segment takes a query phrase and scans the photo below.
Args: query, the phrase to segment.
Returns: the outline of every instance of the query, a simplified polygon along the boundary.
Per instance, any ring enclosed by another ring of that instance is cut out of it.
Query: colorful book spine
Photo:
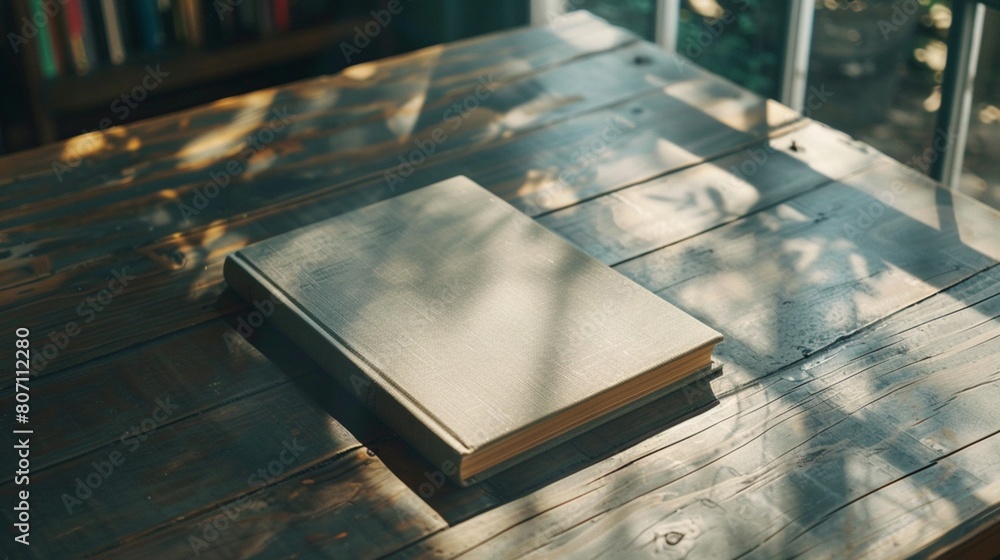
[[[204,26],[201,9],[198,0],[180,0],[180,8],[183,26],[183,31],[186,42],[190,47],[199,48],[204,46],[205,39],[204,32]]]
[[[64,7],[64,14],[70,53],[75,72],[79,75],[84,75],[89,72],[94,61],[90,55],[93,51],[87,45],[91,42],[87,37],[87,19],[83,2],[79,0],[67,0]]]
[[[140,40],[144,50],[151,53],[157,53],[161,51],[165,45],[166,39],[156,0],[136,0],[135,8],[136,10],[136,17],[139,28]]]
[[[281,32],[288,31],[291,27],[291,17],[289,0],[273,0],[273,15],[274,27],[276,31]]]
[[[118,65],[124,63],[126,56],[126,50],[122,25],[122,20],[116,0],[101,0],[100,4],[103,18],[109,59],[112,64]]]
[[[37,51],[41,73],[44,78],[49,79],[57,77],[61,72],[61,67],[54,38],[57,32],[53,27],[54,23],[47,19],[38,36],[38,47]],[[43,0],[31,0],[30,6],[32,19],[35,13],[44,13]]]

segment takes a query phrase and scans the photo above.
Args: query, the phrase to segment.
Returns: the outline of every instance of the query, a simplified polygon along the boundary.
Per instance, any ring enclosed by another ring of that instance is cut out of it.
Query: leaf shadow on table
[[[928,418],[899,421],[876,401],[893,400],[934,416],[934,403],[952,400],[959,388],[940,372],[941,364],[919,357],[891,369],[867,370],[903,350],[873,348],[845,366],[852,373],[845,382],[842,370],[818,367],[840,351],[839,341],[907,307],[997,264],[997,214],[971,200],[940,188],[915,171],[887,162],[841,180],[827,176],[818,189],[732,211],[726,200],[740,200],[740,190],[766,201],[766,191],[778,188],[767,169],[781,167],[815,175],[817,171],[785,152],[770,149],[753,174],[733,173],[733,166],[719,164],[719,181],[738,181],[739,188],[713,188],[669,202],[671,186],[683,192],[683,185],[664,183],[656,209],[665,221],[714,215],[699,232],[674,232],[671,225],[652,232],[656,246],[614,264],[618,270],[726,335],[717,352],[728,373],[715,384],[722,406],[654,443],[662,449],[643,471],[602,473],[591,484],[606,484],[610,515],[570,529],[536,549],[539,556],[583,547],[595,554],[611,552],[697,554],[719,557],[811,550],[838,555],[861,540],[886,537],[874,532],[880,513],[905,511],[913,505],[897,503],[895,509],[868,497],[884,486],[910,484],[909,478],[945,454],[914,435],[913,428]],[[948,493],[979,484],[974,475],[953,470],[940,485],[912,489],[964,512],[989,506],[968,493]],[[950,452],[996,432],[1000,416],[986,429],[972,413],[961,424],[947,427],[963,434],[948,443]],[[608,228],[586,232],[590,239],[619,239],[613,205],[608,204],[605,215],[587,218]],[[978,297],[956,289],[948,294],[975,309]],[[997,318],[983,309],[981,321],[996,323]],[[981,374],[984,384],[997,379],[988,369]],[[719,124],[708,114],[702,113],[706,123]],[[527,536],[512,531],[510,542]],[[698,446],[686,438],[698,433]],[[650,477],[659,463],[664,472]],[[808,141],[796,149],[814,149]]]
[[[717,374],[703,378],[529,459],[496,474],[485,481],[463,488],[442,479],[439,467],[428,462],[411,446],[397,436],[347,389],[334,380],[271,324],[264,324],[250,341],[266,358],[282,369],[290,371],[313,371],[329,381],[318,383],[315,374],[300,375],[290,380],[349,431],[407,485],[451,525],[521,497],[542,486],[575,473],[605,459],[627,447],[718,405],[710,382]]]
[[[682,518],[710,540],[689,537],[680,551],[698,541],[723,555],[749,553],[748,544],[767,540],[770,546],[814,546],[814,533],[844,530],[843,511],[883,484],[904,479],[939,456],[907,434],[908,427],[866,411],[867,402],[818,401],[811,393],[829,390],[824,380],[804,368],[838,341],[993,264],[997,256],[971,233],[981,212],[912,171],[886,163],[838,182],[828,175],[818,190],[738,208],[731,207],[732,192],[717,187],[677,200],[677,208],[664,216],[686,216],[683,206],[710,216],[702,230],[658,242],[645,253],[614,263],[618,270],[727,335],[718,352],[728,371],[714,386],[724,403],[693,422],[664,421],[646,433],[650,468],[668,454],[660,475],[633,480],[634,470],[594,475],[611,477],[604,494],[632,496],[606,506],[612,509],[633,506],[636,523],[614,517],[603,536],[589,545],[607,551],[634,546],[664,550],[669,527]],[[545,486],[588,469],[623,448],[614,444],[592,456],[566,444],[545,459],[566,465],[555,478],[525,476],[519,469],[470,489],[436,488],[426,500],[451,524],[497,507],[517,508],[521,519],[550,515]],[[432,470],[406,445],[392,437],[365,441],[418,496]],[[643,169],[666,166],[677,151],[666,137],[651,137],[629,146],[642,152],[618,153],[612,144],[581,177],[589,181],[602,180],[603,166],[618,157],[665,159],[639,166]],[[823,174],[785,153],[774,150],[756,173],[732,175],[759,195],[774,188],[765,169],[778,166],[812,175]],[[785,496],[773,506],[753,501],[742,490],[762,483]],[[906,383],[879,377],[855,380],[868,394],[881,395]],[[727,126],[700,108],[691,107],[691,128],[717,130]],[[637,507],[652,495],[669,499],[673,513],[649,517],[652,506]],[[369,418],[359,423],[342,416],[342,395],[330,414],[361,435]],[[742,409],[741,396],[756,386],[766,394],[765,403]],[[802,411],[768,424],[768,409],[784,407]],[[821,480],[788,469],[805,464],[821,466]],[[553,550],[581,535],[571,528],[552,542]],[[930,375],[927,364],[909,364],[913,377]],[[629,186],[651,178],[618,176],[616,182]],[[590,231],[597,239],[616,239],[617,231]],[[954,473],[955,484],[972,484],[962,473]],[[687,439],[704,430],[697,446]],[[957,203],[965,213],[960,220],[953,208]]]
[[[665,220],[679,220],[686,207],[712,215],[712,223],[674,239],[655,241],[646,253],[616,263],[618,270],[727,335],[719,351],[727,372],[710,386],[722,403],[682,422],[652,405],[634,422],[605,440],[566,444],[547,458],[555,477],[533,477],[516,470],[466,490],[442,485],[426,501],[453,524],[481,512],[517,509],[517,520],[537,519],[528,529],[505,533],[509,543],[523,537],[526,551],[540,548],[525,534],[571,515],[582,494],[600,495],[607,501],[579,508],[596,521],[577,527],[563,525],[552,542],[555,550],[592,530],[604,530],[587,541],[592,550],[680,551],[695,543],[734,555],[763,540],[776,547],[810,542],[807,531],[828,525],[868,492],[916,470],[939,455],[914,445],[904,426],[864,408],[868,403],[812,396],[829,388],[812,365],[843,338],[996,262],[988,247],[964,245],[977,215],[960,196],[926,187],[927,179],[898,169],[879,168],[866,175],[867,186],[847,179],[792,199],[734,209],[729,192],[708,188],[664,211]],[[719,158],[710,141],[677,144],[672,141],[712,131],[711,139],[724,134],[728,125],[705,109],[681,104],[673,108],[691,115],[672,137],[639,127],[628,130],[577,175],[586,183],[586,194],[571,201],[625,192],[660,172],[698,163],[700,157]],[[302,382],[303,398],[315,400],[369,447],[420,497],[428,468],[411,449],[390,434],[349,393],[331,381],[328,392]],[[191,285],[191,302],[206,302],[201,285],[217,286],[218,268],[200,270],[211,257],[242,246],[250,233],[269,235],[329,216],[329,211],[309,209],[271,221],[268,228],[238,230],[228,222],[212,225],[181,241],[188,260],[177,265]],[[530,193],[533,178],[558,175],[558,170],[529,168],[536,146],[528,146],[513,159],[491,162],[515,169]],[[252,343],[270,340],[280,348],[257,347],[277,364],[304,358],[265,325]],[[905,392],[908,381],[897,376],[852,381],[861,393]],[[806,174],[817,171],[781,152],[771,154],[764,166],[783,165]],[[758,194],[775,188],[763,170],[739,178]],[[745,490],[761,487],[783,495],[777,509]],[[235,187],[213,202],[212,214],[239,200]],[[932,376],[931,363],[907,364],[914,377]],[[405,188],[418,187],[439,171],[415,173]],[[391,195],[381,185],[376,194],[357,195],[352,205]],[[767,121],[763,103],[744,117],[758,123]],[[821,480],[794,469],[820,464]],[[871,223],[857,223],[858,213],[879,208]],[[619,231],[590,231],[598,239],[616,239]],[[950,388],[923,388],[929,401]],[[767,395],[764,404],[748,398],[757,389]],[[955,473],[956,485],[971,486],[962,473]],[[952,209],[961,204],[967,213],[960,220]],[[236,299],[230,295],[216,300],[223,307]],[[896,179],[905,182],[902,192],[891,190]],[[433,273],[436,262],[427,261],[423,274]],[[768,409],[788,409],[772,420]],[[569,496],[568,485],[579,485],[579,493]],[[557,298],[551,324],[559,322]],[[865,477],[889,471],[890,478]],[[472,261],[470,271],[488,264]],[[645,470],[629,467],[641,459]]]

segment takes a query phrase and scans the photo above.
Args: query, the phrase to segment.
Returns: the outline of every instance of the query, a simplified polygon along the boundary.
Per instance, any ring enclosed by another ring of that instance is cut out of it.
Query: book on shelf
[[[250,245],[228,256],[224,266],[226,282],[249,302],[270,311],[270,320],[427,459],[461,486],[480,480],[571,437],[713,373],[712,351],[722,335],[590,256],[465,177],[457,177]]]
[[[277,32],[285,32],[291,29],[291,16],[289,0],[273,0],[272,11],[273,9],[274,27]]]
[[[59,0],[60,8],[52,18],[45,14],[46,24],[40,27],[35,49],[35,64],[42,78],[48,80],[67,74],[87,75],[103,67],[121,65],[136,57],[161,55],[174,48],[205,49],[264,39],[298,28],[306,27],[332,18],[332,9],[329,4],[315,0],[244,0],[240,2],[219,4],[209,0]],[[29,20],[37,20],[48,11],[44,0],[16,0],[22,5],[21,10]]]
[[[142,51],[149,53],[159,53],[164,49],[167,43],[167,38],[163,20],[157,0],[134,0],[134,15],[137,26],[139,39]]]
[[[64,7],[64,15],[70,58],[75,73],[79,75],[86,75],[97,63],[97,49],[94,36],[94,31],[90,22],[90,11],[86,0],[66,0]]]
[[[124,63],[126,58],[126,44],[123,20],[123,6],[121,0],[99,0],[99,8],[102,18],[103,29],[109,61],[113,64],[118,65]]]
[[[178,9],[180,14],[181,28],[185,42],[189,47],[199,48],[205,45],[204,20],[203,7],[198,0],[178,0]]]
[[[39,69],[43,78],[50,79],[60,75],[63,71],[63,59],[61,55],[61,46],[59,39],[61,34],[58,28],[58,23],[54,18],[44,17],[44,25],[40,27],[37,37],[37,50],[39,62]],[[28,19],[35,20],[34,14],[45,14],[43,0],[30,0],[28,7],[30,16]]]

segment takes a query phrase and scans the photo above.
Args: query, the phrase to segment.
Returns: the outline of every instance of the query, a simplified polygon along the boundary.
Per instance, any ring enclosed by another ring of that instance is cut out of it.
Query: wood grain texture
[[[954,426],[963,435],[952,452],[929,447],[911,435],[913,423],[901,423],[877,410],[885,398],[935,398],[944,403],[970,390],[988,396],[1000,382],[999,366],[980,357],[997,353],[1000,267],[993,267],[943,292],[876,323],[810,357],[720,398],[721,405],[580,473],[430,537],[398,555],[405,557],[455,556],[486,557],[493,555],[542,557],[624,555],[631,557],[768,557],[802,554],[816,558],[871,555],[900,557],[923,550],[961,520],[992,512],[998,502],[995,468],[1000,424],[994,419],[992,433],[966,431],[961,423]],[[967,371],[948,368],[953,363],[981,364],[976,373],[992,383],[967,378]],[[883,383],[886,374],[899,375],[897,383]],[[924,407],[923,414],[931,420],[937,412]],[[935,375],[952,383],[932,381]]]
[[[158,422],[151,427],[32,475],[33,506],[48,513],[33,524],[33,530],[46,537],[33,542],[33,554],[59,556],[90,554],[121,544],[161,525],[168,525],[202,512],[209,519],[225,513],[225,503],[239,509],[259,510],[279,498],[254,495],[281,480],[300,479],[304,473],[342,460],[341,456],[361,450],[361,444],[313,401],[302,399],[302,391],[312,392],[330,381],[324,376],[313,377],[303,388],[290,384],[199,414],[188,421],[171,424],[166,422],[173,414],[183,414],[185,403],[161,398],[142,407],[146,417]],[[391,548],[443,525],[443,521],[411,491],[386,471],[380,475],[375,470],[385,468],[379,463],[365,470],[365,476],[378,476],[382,496],[366,485],[364,496],[337,498],[344,489],[338,489],[329,499],[369,500],[378,505],[363,525],[358,525],[353,514],[343,517],[341,530],[358,530],[360,535],[386,533],[394,536],[377,543]],[[13,484],[0,485],[0,496],[11,501]],[[368,546],[360,538],[337,543],[341,547]],[[391,506],[397,504],[411,513],[399,521]],[[281,517],[280,511],[259,513]],[[326,484],[316,488],[322,497]],[[263,423],[268,430],[255,429]]]
[[[283,557],[332,558],[371,558],[386,554],[444,526],[444,521],[427,511],[427,506],[366,450],[356,449],[333,462],[220,506],[214,510],[181,519],[144,538],[133,541],[95,556],[99,558],[134,558],[148,556],[185,558],[196,554],[200,558],[274,558]],[[226,529],[212,531],[216,524]],[[227,512],[235,518],[227,521]]]
[[[10,157],[0,157],[0,200],[6,201],[31,193],[20,185],[44,190],[43,194],[62,194],[66,189],[64,185],[53,183],[52,163],[72,156],[73,148],[87,146],[91,138],[96,139],[99,149],[85,150],[87,158],[75,170],[88,177],[141,165],[156,166],[157,162],[142,155],[153,144],[169,155],[170,142],[185,142],[239,117],[259,119],[267,110],[266,99],[295,103],[298,98],[304,106],[337,114],[344,123],[365,120],[384,120],[402,109],[399,102],[427,91],[433,100],[474,87],[483,74],[492,72],[496,79],[509,79],[547,67],[557,66],[571,59],[619,47],[637,40],[635,36],[583,11],[568,16],[557,28],[524,28],[426,48],[404,55],[351,67],[339,74],[321,77],[230,98],[184,112],[183,118],[169,115],[111,129],[83,140],[55,143]],[[138,138],[143,145],[129,147]]]
[[[6,260],[9,288],[0,291],[0,301],[10,310],[34,317],[41,332],[63,329],[68,321],[80,321],[79,305],[104,287],[117,270],[136,276],[136,281],[99,314],[87,315],[94,320],[44,369],[47,373],[187,325],[234,311],[239,301],[219,301],[222,258],[242,245],[463,172],[533,215],[569,203],[577,197],[594,196],[758,142],[775,127],[794,119],[788,111],[728,84],[713,81],[705,72],[683,69],[699,78],[665,93],[656,88],[613,107],[585,115],[451,157],[437,153],[401,185],[389,185],[381,174],[364,182],[318,188],[321,178],[293,190],[295,172],[225,188],[200,215],[207,225],[189,224],[185,230],[164,237],[152,224],[162,219],[168,232],[183,225],[171,217],[185,200],[179,188],[146,196],[141,186],[134,186],[126,205],[113,204],[88,216],[83,224],[77,214],[9,230],[12,238],[24,238]],[[587,179],[577,179],[572,190],[565,188],[552,171],[579,159],[578,155],[610,121],[622,123],[621,135],[587,167]],[[139,310],[158,319],[122,333],[118,326],[126,317]],[[85,237],[100,234],[100,244]],[[173,305],[179,298],[189,302],[184,306]],[[632,162],[625,169],[619,163],[622,159]],[[277,188],[273,182],[279,180],[286,188]],[[43,232],[45,241],[34,241]]]
[[[674,58],[592,17],[576,13],[563,28],[516,30],[357,67],[345,73],[268,90],[0,159],[0,345],[8,346],[12,327],[29,325],[41,345],[73,319],[82,326],[33,384],[37,452],[33,457],[34,550],[38,556],[75,556],[89,552],[116,558],[192,554],[191,541],[228,511],[239,513],[200,554],[210,557],[433,557],[602,556],[891,557],[994,550],[999,507],[998,318],[997,215],[846,138]],[[243,245],[461,173],[467,175],[599,258],[727,334],[725,374],[695,396],[707,404],[682,421],[666,421],[675,405],[665,400],[552,450],[533,464],[464,490],[445,485],[425,496],[428,466],[267,324],[231,348],[224,342],[250,310],[221,283],[221,259]],[[469,97],[491,73],[499,88],[403,182],[390,185],[383,173],[444,121],[448,106]],[[253,154],[211,204],[185,221],[179,210],[284,106],[292,116],[287,129]],[[125,461],[70,515],[60,499],[116,450]],[[275,460],[289,436],[308,448],[263,488],[246,482],[250,472]],[[89,322],[77,311],[119,272],[136,278]],[[9,424],[12,396],[9,370],[0,374],[0,419]],[[183,408],[144,430],[165,395]],[[50,164],[82,155],[81,163],[59,183]],[[12,500],[9,476],[0,483],[0,502]],[[133,449],[123,435],[147,436]]]
[[[702,164],[680,170],[623,190],[613,192],[540,217],[540,222],[607,264],[613,265],[699,234],[774,205],[803,192],[846,177],[876,163],[880,158],[872,149],[818,123],[812,122],[803,127]]]
[[[964,196],[937,188],[929,179],[885,157],[882,164],[727,225],[622,264],[616,269],[708,324],[718,326],[727,339],[716,351],[727,367],[726,384],[745,384],[798,360],[872,322],[908,306],[995,264],[1000,258],[1000,221],[997,212]]]

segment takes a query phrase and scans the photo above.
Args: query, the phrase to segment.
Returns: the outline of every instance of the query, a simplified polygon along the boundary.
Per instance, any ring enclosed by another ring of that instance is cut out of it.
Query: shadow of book
[[[247,341],[269,360],[289,376],[289,381],[300,389],[304,398],[315,403],[345,428],[388,469],[450,524],[454,524],[527,494],[550,483],[578,472],[646,439],[705,411],[719,403],[710,382],[722,373],[719,369],[678,389],[497,473],[486,480],[464,488],[447,481],[443,466],[430,464],[411,446],[400,438],[358,400],[351,390],[342,386],[271,324],[266,321],[253,330]],[[234,329],[239,329],[240,314],[226,318]],[[341,367],[350,369],[356,367],[345,358]]]

